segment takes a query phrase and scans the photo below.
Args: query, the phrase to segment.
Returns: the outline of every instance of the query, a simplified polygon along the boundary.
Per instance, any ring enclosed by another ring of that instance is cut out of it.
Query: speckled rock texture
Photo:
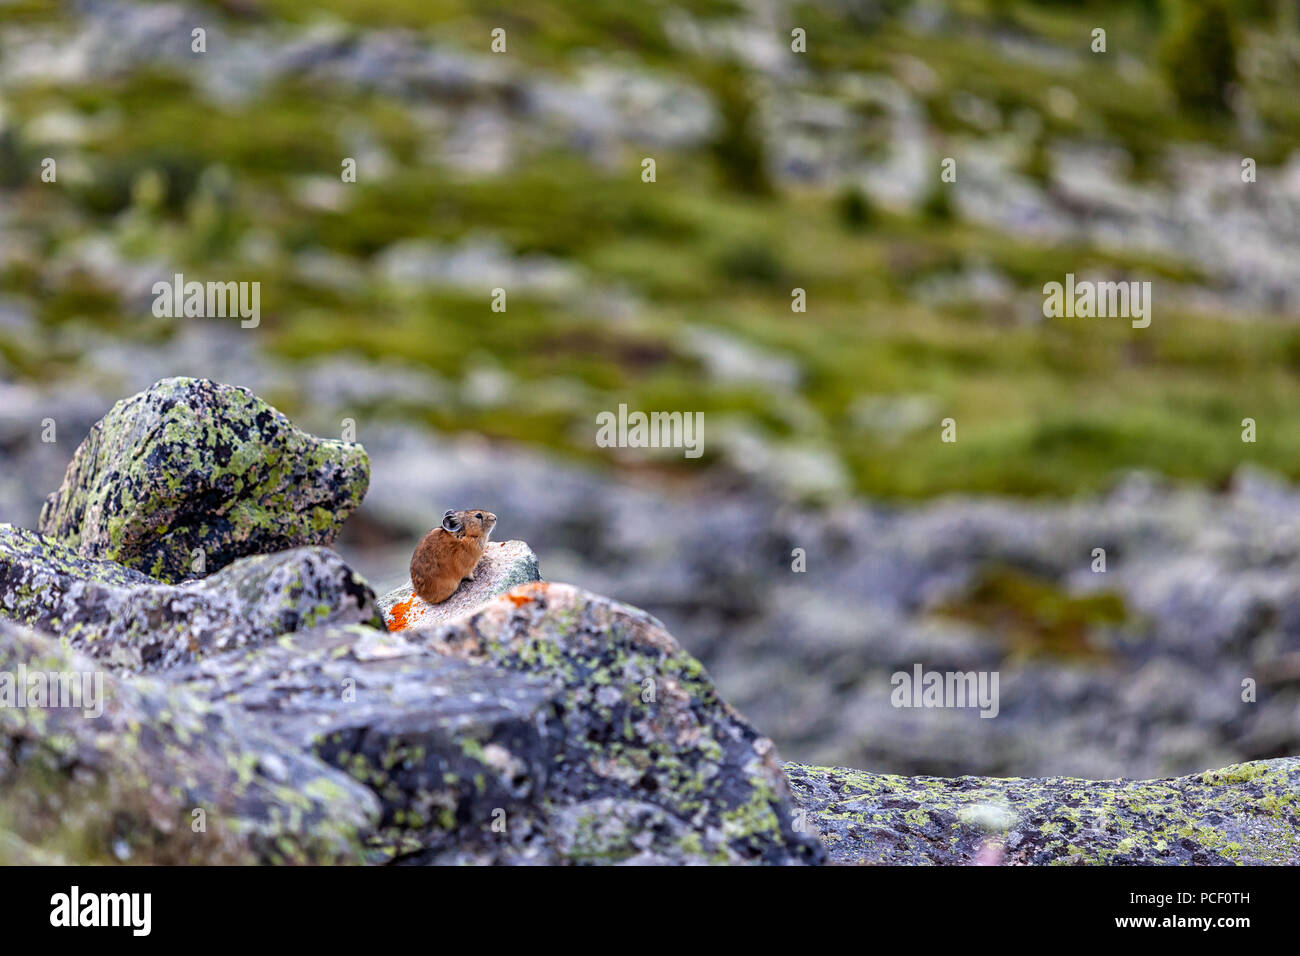
[[[1220,770],[1161,780],[1098,781],[1063,777],[1036,778],[910,777],[789,764],[785,768],[804,821],[820,832],[833,862],[849,864],[1074,864],[1157,865],[1300,864],[1300,757],[1242,763]]]
[[[475,568],[473,581],[463,581],[457,590],[446,600],[437,604],[429,604],[414,594],[410,581],[378,599],[377,604],[390,630],[397,631],[436,624],[451,620],[479,607],[488,601],[518,585],[540,580],[540,571],[537,556],[525,542],[519,541],[489,542],[480,563]]]
[[[0,863],[342,863],[363,861],[363,842],[378,818],[377,801],[364,787],[227,708],[150,679],[119,680],[50,638],[0,619],[0,783]],[[100,686],[78,698],[34,695],[42,676],[49,672]]]
[[[273,645],[210,659],[172,673],[170,677],[213,701],[231,701],[278,735],[346,772],[373,791],[383,811],[369,851],[371,862],[558,862],[546,836],[546,795],[550,771],[564,733],[550,688],[542,681],[448,658],[390,633],[352,627],[326,628],[287,636]]]
[[[652,806],[690,828],[674,845],[673,859],[700,862],[821,863],[825,852],[815,836],[794,830],[791,797],[773,746],[719,696],[703,666],[683,650],[656,619],[640,610],[568,585],[540,583],[520,585],[471,615],[439,627],[402,633],[411,643],[424,643],[442,655],[543,679],[557,696],[564,722],[563,740],[547,785],[552,801],[579,803],[607,799]],[[629,824],[616,839],[614,821],[594,812],[573,817],[572,845],[604,847],[603,862],[614,862],[663,852],[674,826],[641,830]],[[647,833],[661,835],[646,847]]]
[[[514,589],[468,616],[436,628],[385,634],[358,627],[317,629],[239,654],[219,656],[171,673],[170,677],[212,700],[236,703],[275,731],[371,787],[384,809],[374,859],[413,864],[643,863],[818,863],[825,857],[816,836],[794,831],[791,798],[771,745],[718,697],[702,668],[647,614],[568,586],[533,584]]]
[[[346,517],[363,499],[369,483],[369,460],[361,445],[314,437],[296,428],[284,415],[245,389],[201,379],[170,378],[116,404],[78,447],[59,490],[46,499],[38,529],[74,548],[81,557],[108,559],[170,583],[215,572],[241,557],[309,545],[330,545]]]
[[[65,639],[70,647],[96,658],[103,666],[137,671],[156,670],[222,651],[271,640],[282,634],[322,624],[364,623],[383,628],[370,588],[333,551],[312,547],[244,558],[206,579],[174,586],[163,583],[109,561],[89,559],[31,531],[0,524],[0,614]]]

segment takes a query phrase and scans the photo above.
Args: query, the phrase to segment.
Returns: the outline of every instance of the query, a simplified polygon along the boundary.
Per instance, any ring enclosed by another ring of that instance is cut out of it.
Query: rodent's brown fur
[[[440,603],[450,597],[464,579],[473,580],[473,573],[483,554],[497,519],[496,515],[482,510],[446,512],[442,525],[427,533],[416,548],[411,561],[410,574],[414,592],[423,600],[432,604]]]

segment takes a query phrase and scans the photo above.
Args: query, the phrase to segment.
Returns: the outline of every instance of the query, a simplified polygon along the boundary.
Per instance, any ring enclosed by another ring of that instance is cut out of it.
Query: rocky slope
[[[537,558],[522,541],[494,545],[473,581],[437,608],[419,605],[406,588],[380,598],[318,540],[335,529],[289,523],[290,496],[259,497],[272,536],[236,535],[242,555],[198,570],[187,561],[195,546],[222,553],[234,526],[219,517],[249,481],[214,495],[204,458],[218,454],[257,472],[259,433],[230,429],[231,421],[287,422],[252,394],[207,382],[164,380],[104,418],[78,455],[59,498],[67,514],[93,514],[102,527],[151,526],[124,467],[83,483],[79,463],[100,446],[132,447],[125,430],[158,435],[171,395],[203,395],[202,416],[166,428],[168,454],[153,453],[149,478],[161,487],[173,467],[195,478],[175,486],[166,506],[192,523],[186,534],[139,540],[152,568],[187,569],[189,579],[172,585],[104,557],[77,554],[81,524],[47,526],[51,536],[0,525],[0,861],[101,862],[610,863],[1298,862],[1300,776],[1292,760],[1253,763],[1190,778],[1154,782],[905,778],[779,763],[774,746],[723,699],[704,669],[650,614],[579,588],[541,581]],[[306,501],[342,486],[357,500],[368,482],[366,455],[357,445],[322,479],[312,440],[274,458]],[[129,419],[122,407],[154,410]]]
[[[592,470],[517,446],[451,438],[363,417],[371,487],[335,541],[348,566],[386,591],[404,583],[411,551],[439,502],[490,501],[508,536],[545,544],[548,575],[650,610],[714,674],[722,693],[788,752],[819,764],[868,767],[905,774],[1174,776],[1247,760],[1300,754],[1300,590],[1300,491],[1276,476],[1244,466],[1225,490],[1195,490],[1135,472],[1102,495],[1070,501],[1033,502],[960,496],[906,508],[855,500],[820,509],[795,507],[771,488],[695,485],[679,490]],[[59,486],[77,440],[113,400],[87,391],[0,384],[0,518],[35,528],[48,490]],[[219,357],[222,372],[267,390],[303,372],[269,360],[238,335],[192,327],[171,349],[138,351],[125,379],[141,390],[164,371],[198,371]],[[918,662],[942,670],[999,669],[1005,703],[998,721],[973,721],[953,710],[897,711],[888,702],[890,674]],[[319,370],[303,422],[325,433],[355,411],[344,377]],[[986,593],[1009,573],[1028,593]],[[41,420],[58,419],[60,442],[41,442]],[[1120,613],[1088,618],[1097,599],[1116,603]],[[807,573],[791,570],[792,548],[807,551]],[[1107,550],[1106,572],[1092,571],[1094,548]],[[1084,613],[1065,628],[1052,623],[1060,611]],[[1241,699],[1245,678],[1258,685],[1254,701]]]
[[[170,379],[114,408],[80,449],[57,500],[60,513],[88,518],[42,523],[49,535],[0,526],[0,606],[6,618],[0,664],[14,696],[0,711],[0,810],[6,859],[65,859],[530,863],[589,862],[818,864],[826,855],[816,836],[793,827],[794,804],[773,746],[718,696],[705,670],[648,614],[577,588],[541,583],[535,555],[519,541],[496,545],[472,582],[443,606],[419,610],[399,633],[385,627],[369,587],[317,542],[332,535],[341,516],[294,524],[311,503],[345,488],[358,500],[369,478],[363,449],[312,441],[252,394],[209,382]],[[75,553],[91,519],[106,529],[156,527],[157,536],[138,538],[154,570],[191,579],[172,585],[105,558]],[[76,806],[72,820],[31,814],[41,806]],[[195,566],[191,551],[225,555],[233,548],[245,555]],[[241,477],[226,485],[216,479],[235,460]],[[134,471],[124,463],[141,447],[148,459]],[[290,440],[263,446],[266,426]],[[144,482],[169,494],[150,498],[139,492]],[[178,417],[176,395],[194,399]],[[163,517],[140,504],[162,500]],[[391,613],[401,594],[382,602]]]
[[[214,470],[207,490],[176,461],[168,472],[225,532],[194,526],[130,456],[121,459],[140,498],[108,527],[94,509],[118,450],[106,442],[67,474],[70,452],[114,400],[177,373],[246,384],[325,437],[358,428],[375,469],[370,493],[338,543],[347,565],[385,590],[399,581],[432,501],[487,497],[513,536],[544,545],[549,575],[648,609],[715,675],[722,693],[786,751],[816,763],[909,773],[1162,776],[1300,752],[1300,616],[1296,489],[1237,466],[1251,460],[1297,475],[1300,333],[1289,319],[1300,313],[1300,158],[1295,155],[1296,34],[1243,11],[1236,122],[1202,122],[1171,106],[1157,57],[1163,26],[1126,22],[1128,4],[1052,4],[1051,24],[1014,14],[1036,4],[705,2],[575,5],[563,16],[519,11],[506,56],[486,48],[494,8],[468,2],[375,5],[330,1],[326,20],[291,3],[74,1],[0,5],[0,520],[61,535],[80,557],[107,557],[171,585],[187,578],[202,534],[208,569],[294,541],[324,546],[357,489],[307,481],[318,501],[274,512],[289,536],[275,544],[265,502],[297,479],[272,467],[241,485],[240,461]],[[707,469],[592,447],[591,414],[622,404],[709,411]],[[1043,320],[1041,287],[1066,275],[1154,280],[1159,309],[1151,331]],[[999,669],[1008,703],[997,722],[941,710],[901,714],[888,704],[888,676],[919,661],[942,669]],[[260,328],[153,316],[151,286],[184,270],[194,280],[259,279],[267,311]],[[308,440],[327,468],[348,458],[347,443],[294,437],[272,421],[254,425],[265,442]],[[1140,478],[1103,492],[1116,469],[1138,465],[1200,484],[1197,492]],[[738,188],[731,156],[769,173],[772,196]],[[1098,591],[1119,597],[1122,614],[1069,623]],[[1055,495],[1051,500],[931,498],[948,489]],[[1111,31],[1112,55],[1091,55],[1078,44],[1102,17]],[[957,459],[933,439],[946,414],[962,421]],[[960,181],[935,192],[940,160],[960,159]],[[658,156],[662,176],[652,187],[636,175],[643,155]],[[824,510],[790,507],[791,492],[829,496]],[[59,498],[64,477],[89,510],[78,516]],[[510,289],[509,313],[485,312],[493,288]],[[1011,570],[1027,595],[988,593]],[[807,316],[790,313],[793,286],[811,294]],[[1237,425],[1257,418],[1261,441],[1243,446]],[[789,49],[794,23],[808,29],[808,55]],[[188,50],[195,23],[209,31],[207,54]],[[359,182],[340,182],[340,156],[357,160]],[[60,159],[56,184],[36,175],[45,156]],[[165,566],[152,551],[163,538],[178,544]],[[792,548],[807,551],[808,573],[791,572]],[[167,412],[181,428],[198,395]],[[1088,568],[1095,547],[1109,552],[1104,575]],[[704,68],[735,57],[725,84]],[[557,464],[556,452],[595,463],[593,470]],[[1257,182],[1242,181],[1243,156],[1258,160]]]
[[[523,450],[431,437],[407,428],[369,429],[366,445],[377,465],[370,495],[339,541],[344,554],[374,578],[397,580],[427,517],[415,502],[489,500],[512,535],[546,543],[547,574],[649,609],[714,673],[724,694],[789,752],[819,763],[869,767],[900,773],[1159,777],[1300,752],[1300,627],[1300,492],[1274,476],[1244,467],[1224,491],[1190,489],[1135,472],[1104,495],[1068,502],[1029,503],[997,498],[955,497],[908,509],[854,501],[823,509],[796,508],[772,492],[700,487],[688,495],[567,465]],[[999,670],[1004,707],[996,721],[949,709],[899,711],[889,703],[890,675],[918,663],[942,671]],[[806,551],[806,572],[792,569],[793,548]],[[1093,571],[1096,548],[1106,551],[1105,571]],[[1242,699],[1247,678],[1258,687],[1253,700]],[[375,547],[385,533],[401,544]]]

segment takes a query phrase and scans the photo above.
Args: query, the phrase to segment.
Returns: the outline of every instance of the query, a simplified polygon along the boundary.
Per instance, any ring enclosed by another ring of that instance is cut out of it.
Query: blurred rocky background
[[[413,544],[447,508],[488,507],[502,517],[497,538],[524,538],[539,554],[543,575],[626,600],[659,616],[786,759],[908,773],[1157,776],[1300,752],[1300,325],[1300,35],[1295,2],[750,0],[469,2],[465,0],[228,0],[210,3],[0,1],[0,520],[30,527],[88,428],[112,402],[170,375],[197,375],[249,387],[322,436],[353,429],[372,457],[372,491],[346,528],[341,550],[381,593],[401,583]],[[1123,319],[1043,319],[1042,285],[1066,276],[1153,282],[1152,326],[1135,330]],[[705,413],[704,456],[596,447],[596,414],[619,407]],[[894,709],[888,676],[919,663],[929,670],[998,670],[1001,711]],[[152,286],[178,273],[193,281],[260,281],[262,321],[154,317]],[[958,421],[957,444],[939,442],[944,417]],[[939,182],[943,158],[957,159],[957,182]],[[1256,420],[1258,441],[1241,442],[1243,418]],[[656,159],[656,182],[641,181],[642,158]],[[343,158],[356,160],[357,182],[341,181]],[[490,52],[495,28],[506,30],[506,53]],[[806,290],[807,312],[791,311],[793,289]],[[490,310],[495,288],[507,290],[506,312]],[[792,571],[792,549],[805,549],[807,571]]]

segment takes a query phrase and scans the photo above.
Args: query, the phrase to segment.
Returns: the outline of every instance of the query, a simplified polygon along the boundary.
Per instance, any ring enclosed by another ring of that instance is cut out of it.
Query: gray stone
[[[31,531],[0,524],[0,614],[64,638],[69,646],[96,658],[105,666],[131,670],[156,670],[222,651],[268,641],[288,632],[330,623],[363,623],[382,628],[371,590],[334,552],[321,548],[304,548],[241,559],[209,578],[176,586],[163,583],[112,562],[80,557],[70,550]]]
[[[402,863],[817,863],[825,855],[815,837],[794,831],[791,799],[771,744],[719,699],[703,669],[647,614],[571,587],[536,583],[517,588],[450,624],[392,634],[359,628],[325,628],[286,636],[275,643],[168,671],[169,678],[214,701],[237,705],[264,726],[370,786],[383,808],[374,859]]]
[[[58,641],[0,619],[0,863],[339,863],[363,861],[364,844],[378,818],[377,802],[367,789],[255,725],[228,707],[209,704],[182,690],[142,677],[125,682],[100,670],[94,662],[61,646]],[[53,694],[37,701],[33,689],[51,673],[90,690],[71,707]]]
[[[548,779],[563,733],[548,686],[542,681],[448,658],[387,633],[355,626],[325,628],[289,635],[271,645],[220,656],[168,672],[168,677],[211,699],[233,703],[267,729],[346,772],[373,791],[383,811],[369,857],[376,862],[425,862],[435,855],[477,847],[485,862],[502,862],[526,851],[529,841],[511,842],[539,829]],[[500,836],[491,829],[496,815],[502,815],[510,828]]]
[[[369,461],[358,444],[316,438],[294,427],[282,414],[245,389],[193,378],[171,378],[118,403],[95,425],[74,456],[60,489],[48,498],[40,519],[40,531],[73,547],[84,558],[106,558],[171,583],[220,569],[240,557],[307,545],[330,545],[347,515],[359,504],[369,484]]]
[[[437,628],[417,629],[403,634],[409,642],[423,641],[439,653],[543,678],[556,694],[565,729],[561,757],[552,770],[548,791],[577,801],[602,798],[648,803],[691,824],[691,835],[674,855],[715,862],[816,863],[824,857],[820,842],[793,829],[789,791],[772,744],[720,698],[703,666],[683,650],[658,621],[643,611],[571,586],[538,582],[517,587],[473,614]]]
[[[1300,824],[1294,811],[1300,796],[1300,757],[1242,763],[1219,770],[1162,780],[1089,780],[1065,777],[1030,778],[906,777],[845,769],[786,764],[786,772],[805,821],[820,833],[833,862],[855,864],[1120,864],[1157,865],[1300,864]]]

